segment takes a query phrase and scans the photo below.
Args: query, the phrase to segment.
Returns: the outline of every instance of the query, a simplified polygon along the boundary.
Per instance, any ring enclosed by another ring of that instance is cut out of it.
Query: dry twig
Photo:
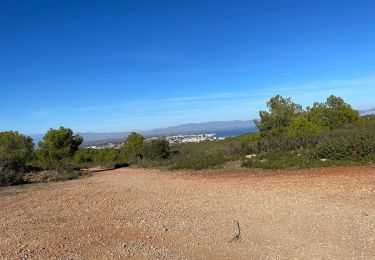
[[[235,220],[235,221],[237,225],[237,233],[229,242],[237,241],[240,240],[241,231],[240,228],[239,222]]]

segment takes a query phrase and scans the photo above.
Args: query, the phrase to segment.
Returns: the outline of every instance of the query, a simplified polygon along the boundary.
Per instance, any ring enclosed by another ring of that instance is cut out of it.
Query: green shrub
[[[355,138],[347,139],[331,140],[324,142],[319,143],[315,149],[311,153],[311,158],[323,158],[339,160],[346,160],[344,159],[353,160],[360,160],[374,158],[375,156],[375,139],[368,139],[364,137],[353,137]]]
[[[115,163],[114,163],[112,168],[115,169],[127,167],[130,165],[127,163],[121,162],[117,162]]]
[[[46,169],[66,170],[71,168],[71,160],[74,155],[83,141],[83,138],[79,136],[74,136],[72,130],[61,126],[58,130],[50,129],[45,135],[43,139],[39,144],[39,148],[37,152],[38,157],[41,161]]]
[[[3,171],[10,171],[21,172],[25,169],[25,164],[32,158],[33,148],[33,143],[31,138],[16,132],[10,131],[5,132],[0,132],[0,173]]]
[[[165,139],[155,139],[144,143],[142,152],[143,156],[143,158],[153,160],[164,159],[168,158],[170,154],[170,147],[169,142]]]
[[[194,156],[192,157],[184,156],[174,160],[173,164],[170,168],[171,170],[186,169],[200,170],[203,169],[210,169],[215,168],[224,163],[227,161],[221,154],[216,154],[212,155]]]
[[[51,176],[51,181],[64,181],[77,179],[82,176],[86,174],[85,173],[81,171],[77,170],[70,170],[66,171],[60,171],[55,175]]]
[[[137,163],[138,161],[142,159],[142,152],[145,138],[141,135],[135,132],[131,132],[133,133],[130,133],[126,140],[124,141],[124,145],[123,149],[125,156],[126,160],[130,163]]]
[[[129,166],[125,161],[125,156],[122,150],[111,148],[99,149],[95,149],[83,148],[76,152],[74,156],[73,161],[77,166],[85,168],[96,166],[101,166],[107,168],[117,168]]]
[[[300,154],[293,152],[280,152],[274,151],[263,154],[251,159],[247,159],[242,162],[242,167],[250,168],[271,169],[269,170],[282,169],[300,169],[316,167],[344,166],[349,165],[354,165],[349,161],[332,160],[328,160],[320,161],[322,160],[312,158],[306,154]]]
[[[18,172],[8,171],[9,170],[0,172],[0,186],[6,186],[17,185],[27,183],[23,178],[23,174]]]

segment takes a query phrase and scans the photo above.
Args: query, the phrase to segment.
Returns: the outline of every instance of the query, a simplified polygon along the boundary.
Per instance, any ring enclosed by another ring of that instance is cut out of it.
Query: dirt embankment
[[[0,258],[32,258],[93,259],[133,257],[138,258],[171,258],[175,259],[220,258],[245,258],[249,259],[280,258],[287,259],[294,258],[375,259],[375,167],[358,167],[304,170],[296,172],[260,172],[172,173],[129,168],[97,173],[92,177],[66,182],[30,185],[0,189]]]

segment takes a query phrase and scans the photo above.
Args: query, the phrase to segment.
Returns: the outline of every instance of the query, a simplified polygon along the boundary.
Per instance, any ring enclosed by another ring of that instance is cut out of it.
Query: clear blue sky
[[[36,0],[32,1],[2,0],[0,4],[0,130],[16,130],[26,133],[42,133],[51,127],[65,126],[77,131],[120,131],[149,129],[191,122],[255,118],[260,109],[264,109],[266,100],[277,94],[288,96],[305,106],[315,101],[322,101],[330,94],[340,95],[357,109],[375,108],[375,0],[332,1],[328,0],[226,1],[215,0],[209,1],[154,1]]]

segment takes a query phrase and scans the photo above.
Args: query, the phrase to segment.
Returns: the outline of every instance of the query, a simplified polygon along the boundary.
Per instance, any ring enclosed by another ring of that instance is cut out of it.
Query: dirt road
[[[271,259],[275,258],[288,259],[294,258],[303,259],[321,258],[344,259],[375,259],[375,167],[357,167],[307,170],[295,172],[270,172],[200,173],[196,174],[159,172],[155,170],[126,169],[97,173],[90,177],[66,182],[30,185],[0,189],[0,258],[16,259],[23,258],[50,259],[100,259],[132,257],[138,259],[172,258],[177,259],[197,259],[201,258],[218,259]]]

